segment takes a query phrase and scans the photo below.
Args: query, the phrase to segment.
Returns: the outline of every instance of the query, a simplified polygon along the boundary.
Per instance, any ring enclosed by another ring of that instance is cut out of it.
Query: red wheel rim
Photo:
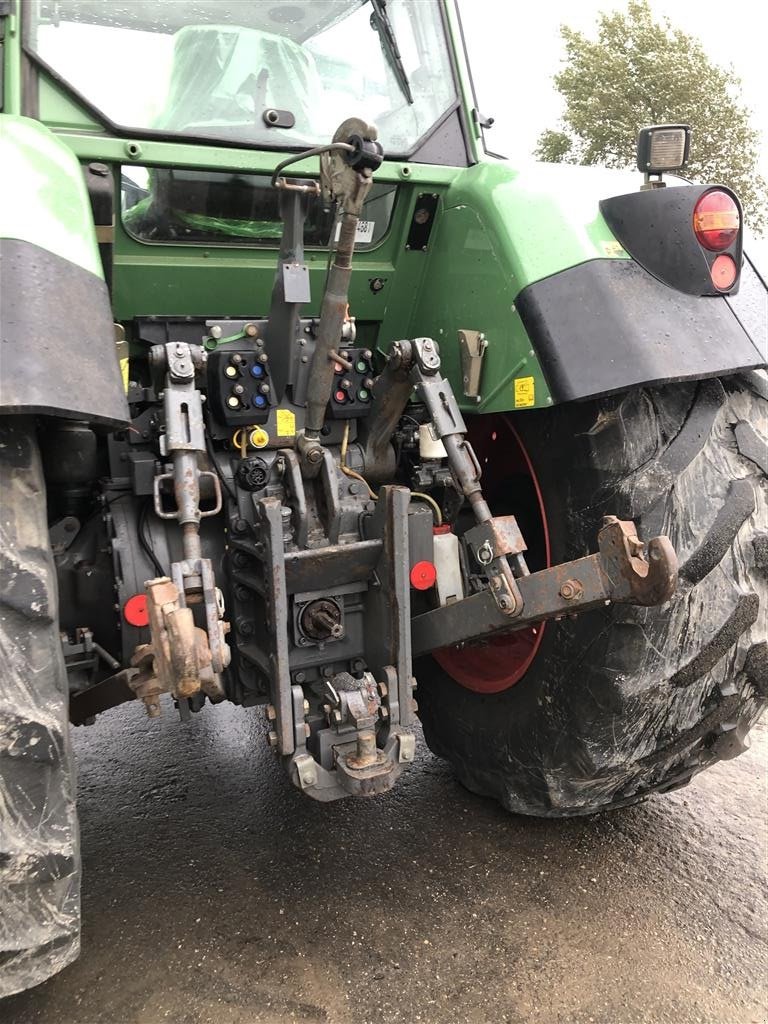
[[[534,626],[482,642],[434,651],[434,657],[443,669],[459,684],[476,693],[493,694],[509,689],[521,680],[530,667],[538,651],[545,629],[545,622]],[[543,564],[533,568],[544,568],[550,565],[550,546],[545,508],[540,486],[528,454],[508,415],[475,418],[470,426],[470,439],[483,469],[484,490],[494,513],[499,512],[494,506],[493,493],[509,475],[528,478],[533,491],[541,539]]]

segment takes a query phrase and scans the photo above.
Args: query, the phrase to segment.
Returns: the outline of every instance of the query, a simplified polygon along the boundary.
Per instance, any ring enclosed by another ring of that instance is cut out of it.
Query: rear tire
[[[58,629],[58,594],[47,526],[45,485],[33,422],[19,418],[5,418],[0,423],[0,998],[37,985],[69,964],[79,953],[80,917],[79,895],[80,869],[73,758],[67,714],[67,680]]]
[[[766,391],[764,373],[645,389],[513,418],[536,473],[546,511],[553,564],[594,551],[602,515],[610,513],[636,521],[641,537],[668,534],[682,566],[678,591],[666,606],[649,609],[619,605],[547,625],[533,661],[519,682],[499,693],[478,693],[458,684],[430,657],[417,666],[420,714],[429,747],[452,764],[461,782],[473,791],[496,798],[512,812],[544,816],[577,815],[632,803],[651,792],[676,789],[709,764],[738,755],[748,745],[747,734],[768,700],[768,652],[766,610],[768,557]]]

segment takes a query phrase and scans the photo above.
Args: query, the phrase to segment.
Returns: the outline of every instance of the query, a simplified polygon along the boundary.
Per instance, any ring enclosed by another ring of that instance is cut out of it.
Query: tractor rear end
[[[766,698],[764,539],[765,487],[764,286],[743,256],[739,199],[719,186],[665,187],[652,156],[689,139],[677,125],[644,136],[646,185],[560,167],[520,173],[482,154],[454,9],[438,3],[233,5],[233,25],[222,27],[219,0],[187,10],[140,1],[114,14],[72,0],[5,23],[11,70],[26,67],[4,119],[4,166],[14,166],[20,203],[2,226],[3,290],[2,472],[5,571],[0,628],[9,656],[0,689],[6,915],[4,993],[27,987],[64,966],[77,952],[79,867],[66,719],[83,726],[120,703],[136,701],[151,718],[173,707],[183,722],[225,699],[264,713],[266,740],[296,787],[317,801],[385,793],[414,758],[417,712],[432,750],[450,760],[464,783],[519,812],[549,815],[587,813],[682,784],[707,763],[738,753]],[[71,46],[144,43],[167,60],[163,110],[120,95],[65,55],[61,31]],[[379,128],[354,114],[374,108]]]

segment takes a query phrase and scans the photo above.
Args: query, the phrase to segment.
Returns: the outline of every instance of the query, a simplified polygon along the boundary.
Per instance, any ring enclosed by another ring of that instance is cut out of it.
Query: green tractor
[[[766,287],[742,250],[742,207],[728,187],[665,181],[683,166],[691,135],[686,126],[656,126],[639,132],[638,174],[551,165],[521,170],[485,153],[456,7],[442,0],[130,0],[2,0],[2,213],[0,721],[0,995],[37,985],[79,954],[79,854],[70,730],[129,700],[134,714],[191,716],[226,699],[267,718],[263,734],[294,786],[318,801],[387,792],[414,758],[417,715],[430,749],[450,762],[462,784],[520,814],[566,817],[622,806],[686,784],[700,769],[741,752],[766,700],[766,299]]]

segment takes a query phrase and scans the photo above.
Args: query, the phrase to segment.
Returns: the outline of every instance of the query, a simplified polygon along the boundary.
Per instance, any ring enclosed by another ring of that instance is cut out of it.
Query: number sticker
[[[362,220],[358,220],[355,236],[355,243],[368,243],[372,242],[375,225],[375,221]],[[340,235],[341,222],[337,222],[333,241],[338,242]]]
[[[535,406],[535,380],[533,376],[518,378],[514,379],[514,404],[516,408],[523,408]]]

